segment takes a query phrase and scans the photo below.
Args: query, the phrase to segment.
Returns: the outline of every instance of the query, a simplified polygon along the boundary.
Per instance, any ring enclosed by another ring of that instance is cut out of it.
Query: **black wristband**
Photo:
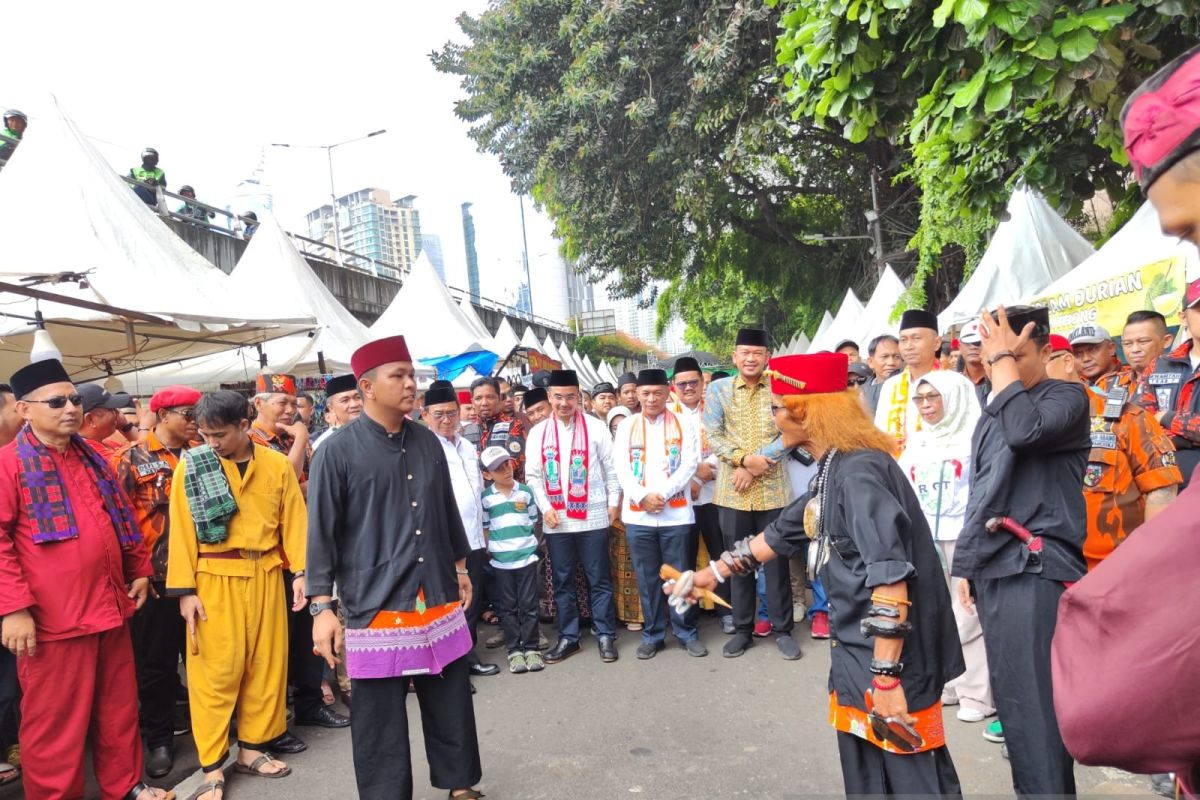
[[[899,622],[882,618],[868,617],[860,621],[860,633],[865,637],[873,637],[887,639],[905,639],[913,629],[912,622]]]
[[[870,663],[870,672],[876,675],[883,675],[891,677],[900,677],[904,667],[902,662],[891,661],[872,659]]]

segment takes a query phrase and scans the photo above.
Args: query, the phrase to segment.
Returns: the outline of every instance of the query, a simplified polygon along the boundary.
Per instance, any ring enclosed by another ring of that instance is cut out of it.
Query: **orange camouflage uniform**
[[[272,433],[261,428],[256,424],[252,424],[248,433],[254,443],[280,453],[284,456],[288,455],[294,442],[294,437],[283,431]],[[310,443],[306,450],[302,474],[298,477],[301,484],[305,484],[308,480],[312,451]]]
[[[132,503],[136,520],[151,558],[154,573],[153,581],[164,582],[166,578],[169,513],[169,500],[173,474],[179,460],[172,451],[163,445],[152,430],[144,443],[130,443],[116,451],[110,462],[120,485]]]
[[[1153,491],[1181,484],[1183,479],[1175,460],[1175,448],[1157,420],[1138,406],[1127,401],[1118,420],[1107,420],[1104,416],[1105,394],[1097,387],[1089,387],[1091,434],[1092,445],[1084,478],[1083,492],[1087,510],[1088,528],[1083,550],[1090,571],[1113,551],[1132,531],[1142,524],[1145,514],[1145,495]]]

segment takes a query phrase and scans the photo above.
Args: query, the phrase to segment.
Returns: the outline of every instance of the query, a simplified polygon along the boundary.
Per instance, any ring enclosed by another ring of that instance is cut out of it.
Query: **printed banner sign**
[[[1119,336],[1130,313],[1139,310],[1154,310],[1166,316],[1168,326],[1176,325],[1185,286],[1185,259],[1181,256],[1173,256],[1073,287],[1054,294],[1038,297],[1030,303],[1049,306],[1053,332],[1065,335],[1080,325],[1100,325],[1115,336]]]

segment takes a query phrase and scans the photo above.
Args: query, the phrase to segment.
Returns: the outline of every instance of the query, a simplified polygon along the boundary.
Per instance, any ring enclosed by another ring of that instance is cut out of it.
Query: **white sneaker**
[[[986,719],[988,715],[977,709],[960,706],[956,713],[957,720],[967,723],[977,723]]]
[[[807,607],[802,603],[796,602],[793,606],[793,622],[804,622],[807,614]]]

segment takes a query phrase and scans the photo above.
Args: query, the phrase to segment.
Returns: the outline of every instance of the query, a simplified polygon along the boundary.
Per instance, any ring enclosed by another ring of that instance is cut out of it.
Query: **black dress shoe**
[[[618,658],[614,637],[610,636],[600,636],[598,639],[598,645],[601,658],[603,662],[608,663],[615,662]]]
[[[139,781],[124,797],[123,800],[137,800],[142,793],[152,790],[149,786],[143,782]]]
[[[351,725],[349,717],[336,712],[325,706],[321,706],[312,716],[297,716],[296,723],[300,725],[311,725],[329,728],[343,728]]]
[[[277,754],[296,754],[307,750],[307,745],[304,741],[285,730],[285,732],[274,740],[267,746],[270,752]]]
[[[500,669],[497,665],[490,663],[479,662],[473,663],[469,666],[470,674],[474,676],[491,676],[499,673]]]
[[[553,648],[546,653],[544,659],[545,663],[550,664],[559,663],[574,654],[580,652],[580,644],[576,641],[570,641],[563,638],[560,638]]]
[[[161,778],[169,774],[173,767],[174,753],[170,746],[165,745],[154,747],[149,749],[145,762],[146,774],[153,778]]]

